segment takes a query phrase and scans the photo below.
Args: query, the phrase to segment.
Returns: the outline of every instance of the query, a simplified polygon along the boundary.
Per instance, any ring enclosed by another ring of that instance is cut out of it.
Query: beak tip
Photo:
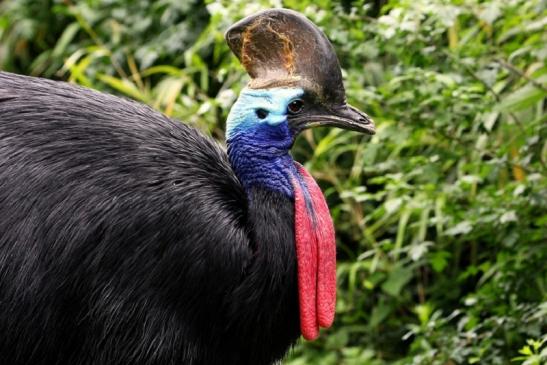
[[[365,127],[368,134],[373,135],[376,133],[376,127],[375,123],[372,118],[369,117],[367,121],[364,124],[367,126]]]
[[[349,119],[353,119],[353,124],[358,132],[364,133],[372,135],[375,134],[376,129],[375,128],[375,124],[373,120],[369,115],[354,107],[346,103],[346,115]]]
[[[376,131],[375,124],[372,118],[365,114],[365,116],[360,118],[359,117],[358,123],[363,127],[363,131],[366,133],[373,135]]]

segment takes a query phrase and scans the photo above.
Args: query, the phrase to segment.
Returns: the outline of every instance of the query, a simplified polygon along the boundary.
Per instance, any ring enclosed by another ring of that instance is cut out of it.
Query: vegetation
[[[337,228],[338,256],[338,299],[336,324],[315,342],[301,342],[284,362],[289,365],[314,364],[514,364],[537,365],[547,363],[547,119],[545,113],[547,89],[547,3],[543,0],[393,0],[389,1],[279,0],[249,2],[241,0],[198,1],[90,0],[7,0],[0,4],[0,69],[61,79],[143,101],[222,140],[227,111],[248,78],[223,41],[223,31],[233,22],[261,8],[284,6],[300,11],[322,27],[334,44],[345,72],[347,93],[351,103],[368,112],[377,121],[378,133],[372,138],[338,130],[308,131],[296,142],[294,158],[305,162],[324,190]]]

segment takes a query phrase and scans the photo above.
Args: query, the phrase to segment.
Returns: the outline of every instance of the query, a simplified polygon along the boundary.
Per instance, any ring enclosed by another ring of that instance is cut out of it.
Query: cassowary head
[[[333,126],[370,134],[376,133],[374,123],[368,115],[347,104],[340,66],[332,45],[322,31],[307,18],[296,12],[286,9],[270,9],[248,16],[230,27],[225,34],[228,45],[241,62],[251,77],[249,84],[244,88],[229,114],[226,133],[228,149],[232,164],[246,188],[257,181],[292,196],[289,181],[274,181],[263,176],[266,169],[281,176],[286,167],[280,165],[287,160],[279,158],[288,153],[297,135],[305,129],[320,126]],[[262,173],[248,165],[257,165],[258,160],[262,162]],[[249,155],[254,157],[253,161],[248,160]]]
[[[226,39],[231,49],[240,60],[252,79],[243,91],[230,116],[227,133],[228,139],[238,133],[250,129],[254,130],[263,128],[265,134],[270,134],[267,130],[272,128],[287,129],[292,139],[304,129],[317,126],[333,126],[371,134],[375,131],[373,122],[366,114],[347,104],[340,66],[332,45],[320,29],[305,17],[294,11],[283,9],[273,9],[257,13],[242,20],[232,26],[226,33]]]
[[[340,66],[332,46],[324,34],[308,19],[296,12],[284,9],[271,9],[254,14],[233,25],[226,33],[226,41],[252,78],[243,90],[230,112],[227,122],[227,137],[228,153],[231,164],[251,199],[253,189],[259,188],[277,192],[294,203],[295,219],[294,227],[298,269],[301,332],[307,340],[317,337],[319,327],[330,327],[334,317],[336,275],[335,270],[336,251],[332,221],[323,195],[313,179],[302,166],[292,160],[289,153],[296,137],[303,129],[319,126],[332,126],[372,134],[375,130],[373,122],[366,114],[347,104]]]

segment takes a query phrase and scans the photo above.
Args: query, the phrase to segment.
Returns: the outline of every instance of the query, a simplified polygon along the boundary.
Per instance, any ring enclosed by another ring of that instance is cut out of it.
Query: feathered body
[[[373,134],[375,126],[368,116],[347,104],[339,64],[329,40],[314,24],[300,14],[284,9],[271,9],[250,16],[233,25],[226,33],[227,42],[252,78],[230,111],[227,123],[227,151],[197,131],[137,103],[66,84],[0,72],[0,364],[21,365],[139,365],[200,364],[268,365],[280,359],[301,333],[307,341],[317,338],[320,327],[330,327],[334,318],[336,287],[336,250],[333,225],[323,194],[309,173],[291,158],[289,151],[297,135],[305,128],[327,125]]]
[[[0,334],[0,364],[268,364],[282,356],[299,335],[298,307],[294,234],[294,202],[283,193],[254,185],[246,192],[231,167],[226,153],[217,143],[184,124],[172,120],[140,104],[63,83],[0,73]]]

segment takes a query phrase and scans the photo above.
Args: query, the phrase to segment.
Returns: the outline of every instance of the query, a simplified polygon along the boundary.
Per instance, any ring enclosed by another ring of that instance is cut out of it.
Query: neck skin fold
[[[319,327],[330,327],[334,318],[336,290],[336,248],[332,221],[323,194],[309,173],[292,159],[289,153],[293,139],[286,118],[286,106],[288,101],[296,95],[294,90],[258,91],[254,90],[249,93],[243,92],[231,110],[227,123],[227,143],[229,160],[236,174],[245,188],[252,213],[258,216],[272,214],[277,217],[279,207],[288,204],[292,207],[292,249],[296,251],[300,327],[302,335],[309,340],[315,339],[319,334]],[[278,196],[283,199],[269,206],[267,199],[256,198],[256,191],[264,191]],[[273,252],[278,247],[286,247],[286,242],[274,240],[273,246],[263,247],[268,252]],[[265,226],[273,228],[273,237],[277,236],[279,227],[272,226],[273,218]],[[257,113],[261,108],[264,113]]]

